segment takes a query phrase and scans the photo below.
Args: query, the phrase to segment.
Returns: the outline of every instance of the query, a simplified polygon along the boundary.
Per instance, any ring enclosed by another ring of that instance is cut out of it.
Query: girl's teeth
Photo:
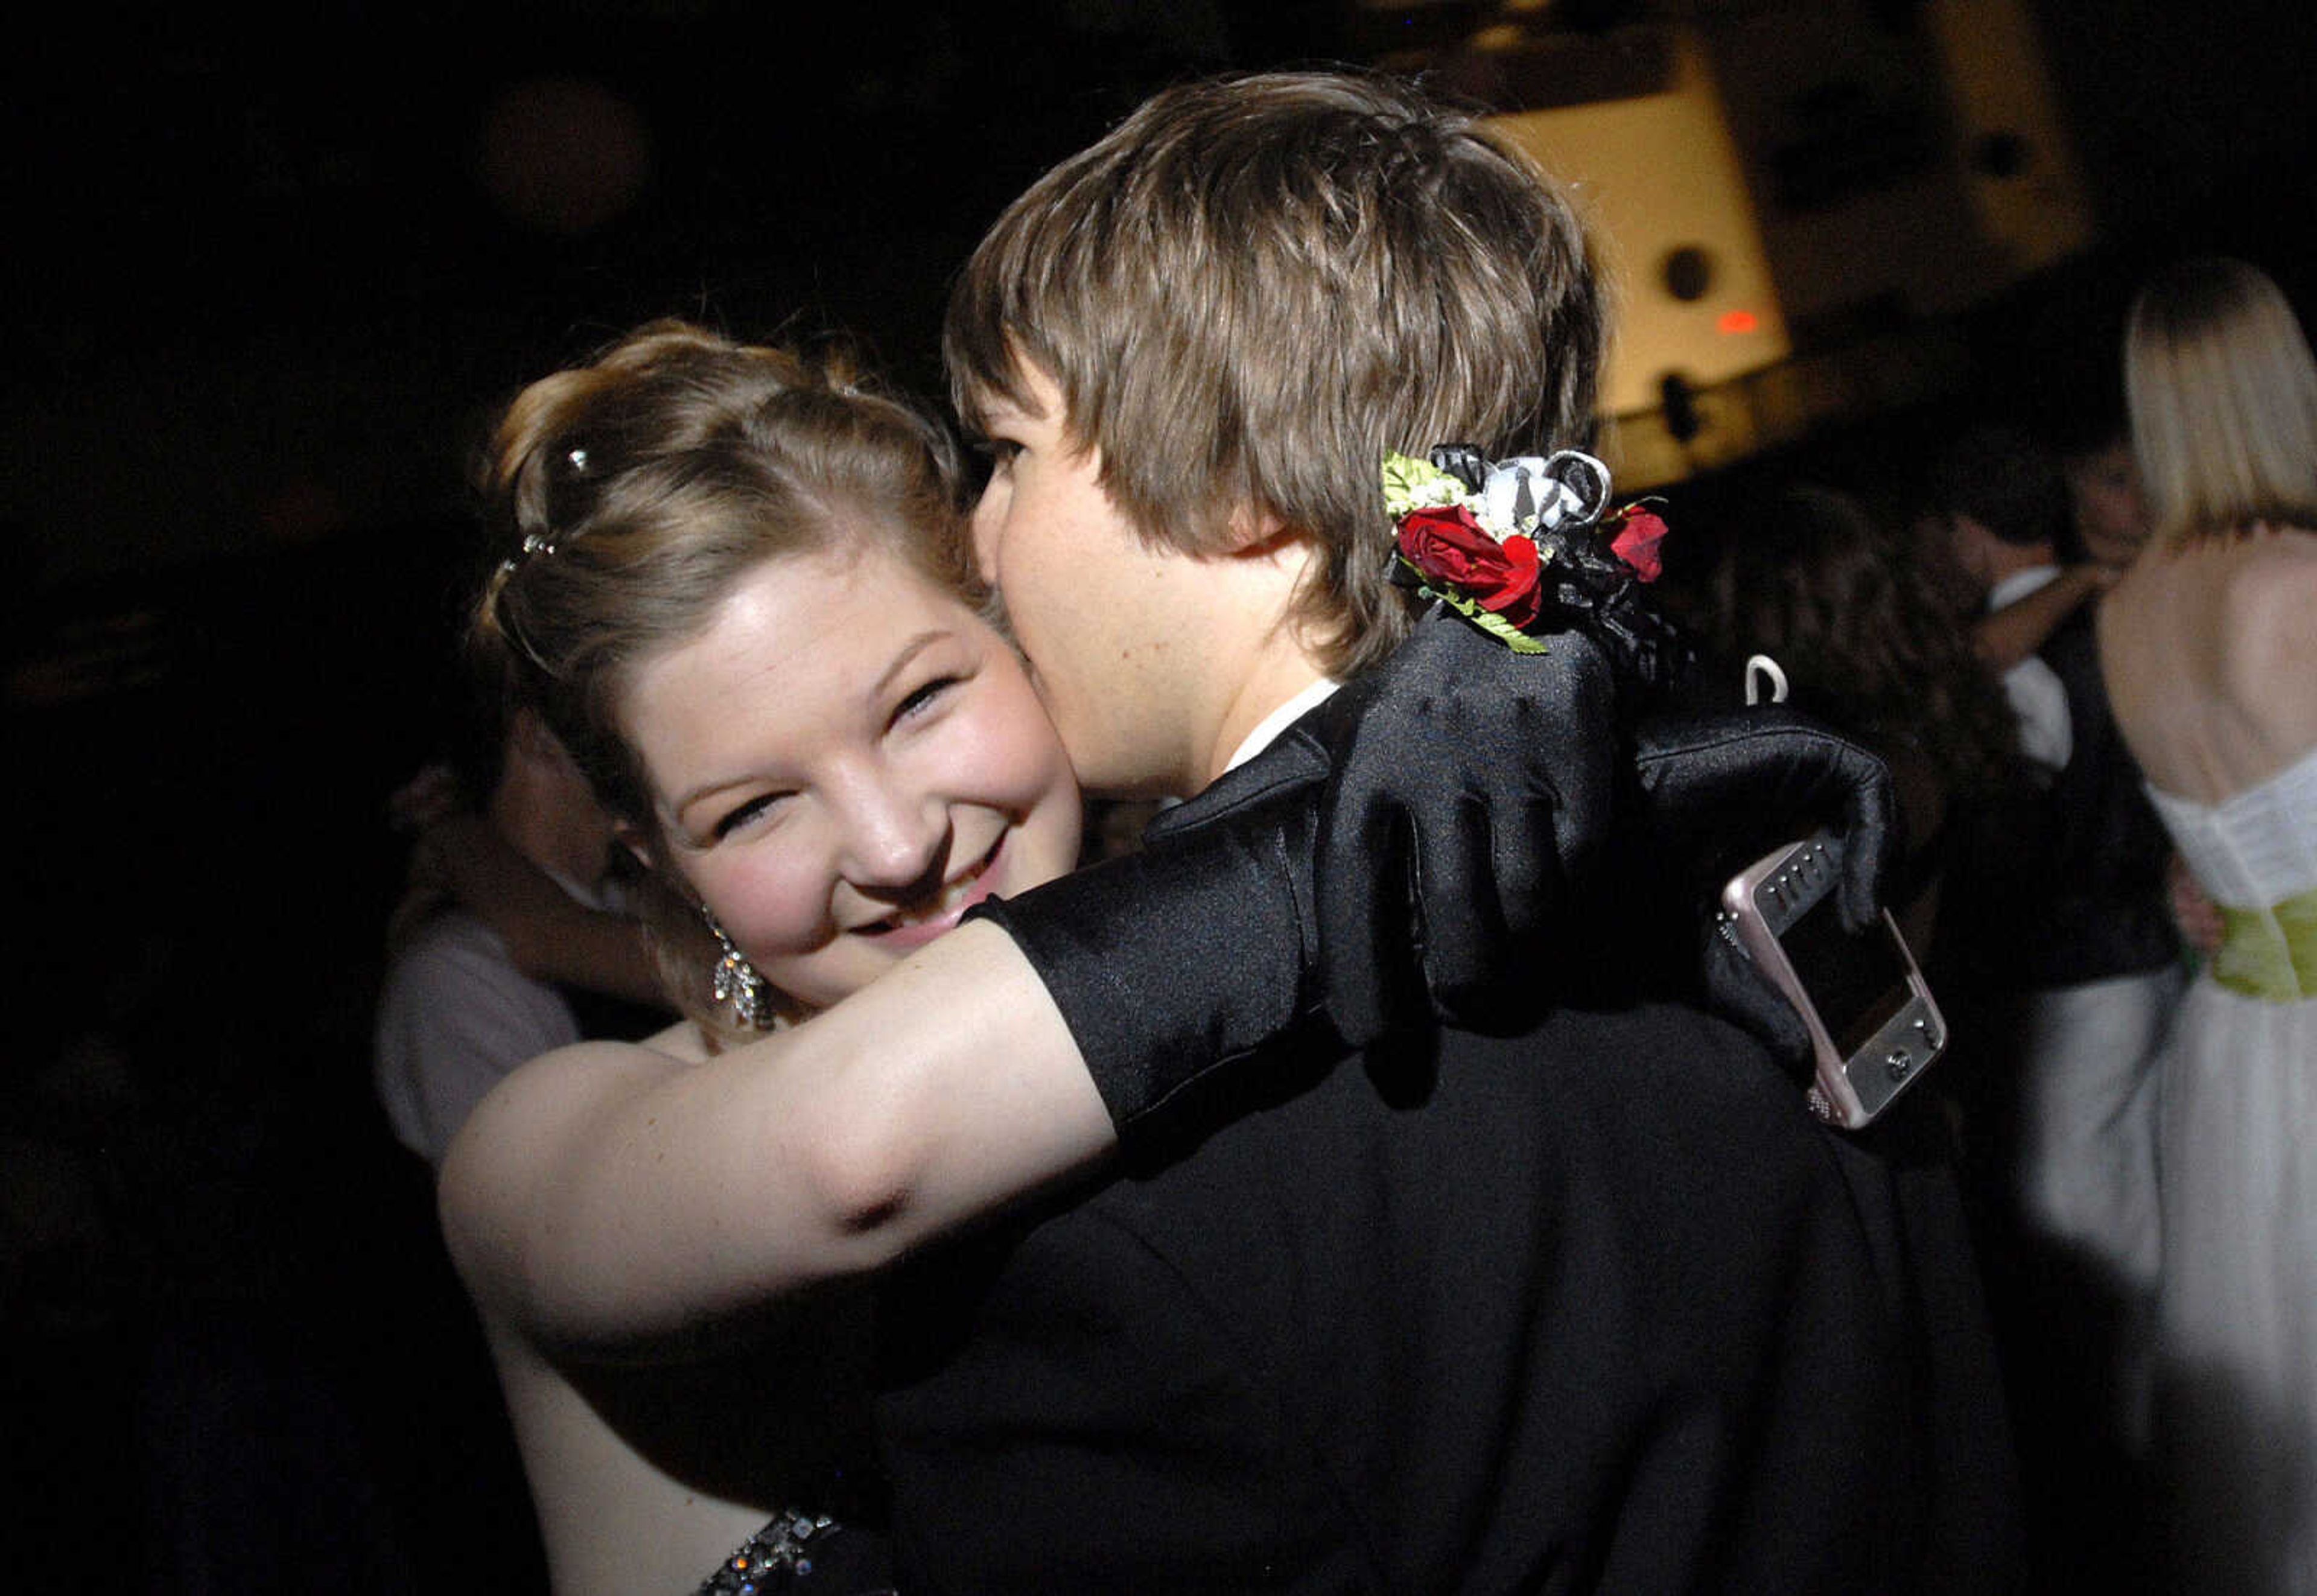
[[[947,883],[931,902],[918,909],[890,915],[870,928],[873,930],[891,930],[951,918],[978,888],[996,851],[994,845],[989,855],[986,856],[968,873],[956,881]]]

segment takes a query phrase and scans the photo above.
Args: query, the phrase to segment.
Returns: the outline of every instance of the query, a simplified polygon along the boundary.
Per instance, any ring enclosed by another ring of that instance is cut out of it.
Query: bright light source
[[[1722,335],[1741,335],[1758,330],[1758,319],[1754,312],[1742,309],[1733,309],[1721,313],[1716,322],[1716,330]]]

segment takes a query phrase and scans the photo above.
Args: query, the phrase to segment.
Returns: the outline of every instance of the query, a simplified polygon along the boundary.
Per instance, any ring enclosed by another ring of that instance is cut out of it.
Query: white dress
[[[2160,1160],[2162,1271],[2160,1291],[2160,1421],[2175,1499],[2174,1529],[2183,1589],[2317,1594],[2317,749],[2281,773],[2212,807],[2153,792],[2155,804],[2189,867],[2215,903],[2237,910],[2228,943],[2191,987],[2162,1065]]]

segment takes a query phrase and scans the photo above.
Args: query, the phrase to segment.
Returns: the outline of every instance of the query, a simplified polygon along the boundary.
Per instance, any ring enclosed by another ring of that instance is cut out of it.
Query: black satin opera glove
[[[1553,634],[1544,655],[1519,654],[1443,610],[1420,622],[1407,645],[1289,728],[1270,749],[1152,823],[1141,850],[976,910],[1009,932],[1062,1012],[1121,1134],[1195,1081],[1288,1039],[1343,1051],[1399,1029],[1437,1025],[1501,1032],[1534,1023],[1567,998],[1605,924],[1645,910],[1678,919],[1677,943],[1707,928],[1704,908],[1726,875],[1777,846],[1826,828],[1846,840],[1840,912],[1855,927],[1872,919],[1895,830],[1894,797],[1882,762],[1803,716],[1780,708],[1644,720],[1628,742],[1618,723],[1619,674],[1603,646],[1580,632]],[[1706,938],[1704,977],[1708,1003],[1790,1058],[1807,1054],[1808,1035],[1783,995],[1719,937]],[[1621,868],[1641,853],[1682,892],[1641,894]]]
[[[1493,1030],[1542,1018],[1560,995],[1547,964],[1550,940],[1573,925],[1569,892],[1606,842],[1618,762],[1614,671],[1598,645],[1578,632],[1554,635],[1545,655],[1520,655],[1444,610],[1421,622],[1406,645],[1288,729],[1269,750],[1153,822],[1142,850],[979,910],[1013,936],[1060,1007],[1122,1132],[1185,1086],[1295,1031],[1340,1049],[1365,1045],[1390,1029],[1440,1024]]]
[[[1316,920],[1312,902],[1313,841],[1327,768],[1312,746],[1290,731],[1286,747],[1231,774],[1188,802],[1161,813],[1134,854],[1107,859],[1008,900],[986,900],[969,915],[998,923],[1027,957],[1068,1025],[1123,1143],[1140,1123],[1205,1078],[1299,1033],[1309,1040],[1318,1000]]]
[[[1797,712],[1779,705],[1716,713],[1668,714],[1642,721],[1634,734],[1631,835],[1655,855],[1659,878],[1678,883],[1665,912],[1689,915],[1704,937],[1703,974],[1708,1004],[1791,1063],[1808,1059],[1812,1050],[1808,1032],[1792,1004],[1731,940],[1704,931],[1721,883],[1777,847],[1825,829],[1842,840],[1836,905],[1845,928],[1863,932],[1878,918],[1889,874],[1903,851],[1893,781],[1880,758]]]

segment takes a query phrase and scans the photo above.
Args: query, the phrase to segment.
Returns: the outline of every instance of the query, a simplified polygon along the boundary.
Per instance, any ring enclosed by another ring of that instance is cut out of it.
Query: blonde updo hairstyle
[[[2125,342],[2126,387],[2133,444],[2160,540],[2175,546],[2204,536],[2237,534],[2256,524],[2317,527],[2317,363],[2288,300],[2266,273],[2239,260],[2205,256],[2182,262],[2159,273],[2143,288],[2131,310]]]
[[[559,372],[523,389],[499,420],[479,473],[494,565],[473,610],[469,641],[480,667],[539,712],[573,755],[602,803],[641,838],[655,864],[642,887],[644,919],[665,982],[682,1009],[720,1042],[736,1036],[710,989],[718,952],[690,890],[667,866],[647,771],[621,732],[620,706],[639,668],[702,634],[734,587],[773,560],[878,548],[971,605],[984,602],[963,531],[962,480],[954,444],[938,421],[863,379],[841,358],[813,360],[780,349],[737,344],[690,325],[665,320],[636,329],[590,363]]]

